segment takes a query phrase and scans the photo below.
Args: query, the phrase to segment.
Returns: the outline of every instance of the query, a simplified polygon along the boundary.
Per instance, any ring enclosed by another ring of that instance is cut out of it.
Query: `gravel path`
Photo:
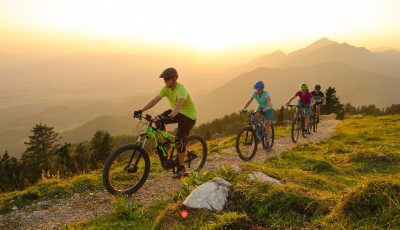
[[[86,220],[109,212],[111,208],[111,195],[103,191],[81,196],[78,194],[69,198],[36,203],[32,209],[32,205],[22,210],[16,210],[6,215],[0,215],[0,229],[57,229],[61,226],[67,223]],[[152,200],[170,196],[181,188],[180,180],[176,180],[172,179],[170,173],[163,172],[147,181],[141,189],[132,198],[134,202],[146,203],[150,203]],[[205,166],[204,171],[211,171],[220,169],[222,166],[231,167],[243,163],[237,155],[235,148],[231,147],[220,150],[221,154],[216,154],[208,158]],[[262,150],[258,151],[253,161],[261,163],[268,157],[273,157],[295,146],[289,135],[275,140],[272,152],[266,153]],[[318,142],[330,136],[335,131],[335,127],[340,122],[336,120],[323,120],[320,125],[317,133],[314,133],[305,139],[300,137],[298,143],[313,142]]]

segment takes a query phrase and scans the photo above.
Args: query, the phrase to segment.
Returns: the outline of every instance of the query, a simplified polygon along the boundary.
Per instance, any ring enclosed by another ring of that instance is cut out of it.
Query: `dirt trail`
[[[64,224],[72,222],[81,221],[109,212],[111,208],[111,196],[104,191],[102,191],[83,196],[76,194],[72,197],[53,201],[36,203],[34,207],[36,211],[32,211],[32,206],[22,210],[16,210],[4,216],[0,216],[0,229],[57,229]],[[142,203],[149,203],[153,200],[169,196],[179,190],[181,186],[180,180],[176,180],[172,179],[170,173],[163,172],[158,175],[146,181],[143,187],[132,197],[134,201]],[[230,167],[244,163],[237,155],[235,148],[231,147],[221,150],[220,154],[213,155],[208,158],[205,166],[204,171],[211,171],[220,169],[223,166]],[[286,136],[275,140],[272,152],[266,153],[260,149],[253,160],[254,162],[261,163],[268,157],[272,157],[284,152],[296,145],[291,140],[290,136]],[[323,120],[320,125],[317,133],[314,133],[305,139],[300,136],[299,143],[312,142],[318,142],[330,136],[335,131],[335,127],[340,122],[336,120]]]

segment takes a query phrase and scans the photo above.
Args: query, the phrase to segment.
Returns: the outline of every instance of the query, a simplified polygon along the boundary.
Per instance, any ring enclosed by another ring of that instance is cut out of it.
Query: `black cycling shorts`
[[[172,124],[177,123],[178,125],[176,136],[177,138],[176,142],[178,151],[180,152],[184,152],[186,151],[185,140],[188,135],[195,124],[196,120],[192,120],[192,119],[180,113],[178,113],[174,118],[170,118],[166,120],[165,119],[163,123],[157,122],[155,126],[159,129],[165,130],[165,124]],[[170,109],[165,111],[161,114],[157,116],[159,117],[168,117],[168,115],[173,111]]]

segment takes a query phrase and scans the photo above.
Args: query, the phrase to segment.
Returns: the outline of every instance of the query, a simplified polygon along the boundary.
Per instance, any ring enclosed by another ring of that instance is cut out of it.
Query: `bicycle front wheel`
[[[191,135],[187,137],[185,142],[186,146],[186,153],[187,155],[185,161],[185,165],[189,173],[192,172],[198,172],[204,167],[207,157],[207,153],[208,151],[206,142],[201,136],[197,135]]]
[[[301,123],[300,118],[299,120],[296,116],[296,118],[294,118],[292,122],[291,135],[292,140],[295,144],[297,142],[300,134],[301,127]]]
[[[137,191],[142,187],[146,180],[148,176],[150,168],[150,160],[148,155],[146,151],[139,146],[132,144],[128,144],[122,146],[113,152],[108,158],[105,163],[103,170],[103,184],[107,191],[113,195],[130,195]]]
[[[257,151],[257,139],[256,134],[253,128],[249,127],[244,127],[238,134],[236,140],[236,150],[240,158],[245,161],[250,161],[255,155]]]

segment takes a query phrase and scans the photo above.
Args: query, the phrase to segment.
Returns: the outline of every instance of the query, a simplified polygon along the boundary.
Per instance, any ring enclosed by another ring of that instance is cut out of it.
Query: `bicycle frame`
[[[260,140],[263,140],[264,136],[265,138],[265,133],[262,129],[260,130],[258,126],[264,127],[264,122],[263,124],[264,119],[260,120],[259,121],[255,115],[255,113],[251,113],[251,123],[250,121],[249,125],[253,125],[256,132]]]
[[[150,121],[146,119],[149,123],[146,127],[145,131],[140,134],[136,142],[136,144],[142,148],[142,149],[146,149],[146,145],[149,138],[152,140],[152,143],[162,164],[165,169],[169,169],[169,167],[173,167],[173,165],[169,165],[167,161],[172,160],[174,152],[176,145],[175,140],[176,142],[176,137],[168,132],[158,129],[152,126],[154,120]],[[164,140],[169,140],[170,144],[172,150],[169,156],[168,155],[167,148],[162,144],[160,144],[155,134],[161,135]],[[134,160],[134,167],[136,167],[139,159],[140,154],[136,153],[132,154],[130,159],[128,162],[128,166]],[[156,150],[162,151],[160,152]]]

